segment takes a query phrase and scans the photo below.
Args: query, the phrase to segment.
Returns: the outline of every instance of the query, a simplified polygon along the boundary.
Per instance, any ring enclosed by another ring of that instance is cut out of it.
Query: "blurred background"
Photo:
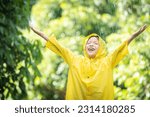
[[[41,100],[63,100],[65,96],[66,85],[67,79],[68,65],[58,56],[46,48],[45,47],[45,41],[30,30],[29,23],[49,36],[52,34],[56,35],[58,41],[66,47],[78,54],[82,54],[82,41],[83,37],[91,33],[97,33],[106,41],[109,53],[110,52],[115,49],[121,42],[129,37],[128,36],[145,24],[150,25],[150,0],[0,0],[0,99],[28,100],[34,99]],[[124,58],[114,70],[114,77],[115,99],[118,100],[150,100],[150,26],[139,37],[130,44],[129,49],[129,55]]]

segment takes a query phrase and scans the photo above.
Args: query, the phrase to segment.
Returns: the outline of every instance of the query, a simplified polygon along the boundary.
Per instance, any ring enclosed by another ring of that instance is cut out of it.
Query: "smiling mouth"
[[[95,51],[95,48],[88,48],[88,51]]]

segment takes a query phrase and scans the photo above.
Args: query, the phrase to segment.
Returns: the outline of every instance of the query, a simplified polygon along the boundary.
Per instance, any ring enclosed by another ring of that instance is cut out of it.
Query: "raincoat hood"
[[[85,47],[86,49],[86,44],[89,38],[94,36],[98,37],[99,42],[99,46],[100,45],[96,55],[93,59],[96,59],[104,57],[107,55],[106,44],[102,38],[97,34],[95,33],[93,33],[89,35],[84,38],[83,46],[84,54],[85,57],[89,58],[88,54],[87,53]]]

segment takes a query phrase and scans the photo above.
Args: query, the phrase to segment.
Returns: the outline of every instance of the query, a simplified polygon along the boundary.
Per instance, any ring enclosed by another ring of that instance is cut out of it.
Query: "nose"
[[[90,43],[89,46],[93,46],[93,43]]]

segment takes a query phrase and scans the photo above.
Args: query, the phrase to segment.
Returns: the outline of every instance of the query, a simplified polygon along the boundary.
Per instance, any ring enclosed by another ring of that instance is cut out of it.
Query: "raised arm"
[[[128,44],[129,46],[130,42],[143,32],[147,27],[147,25],[145,25],[143,26],[137,31],[130,36],[128,40],[127,38]]]
[[[34,32],[45,40],[46,40],[46,47],[48,48],[55,53],[63,58],[66,62],[67,63],[69,64],[67,65],[71,65],[74,55],[71,51],[63,46],[57,41],[55,36],[53,35],[52,35],[49,37],[46,36],[46,35],[39,31],[34,28],[34,27],[30,25],[30,27]]]
[[[139,30],[134,33],[125,41],[114,50],[116,51],[114,51],[111,53],[110,53],[108,57],[113,68],[124,58],[124,56],[128,54],[128,46],[133,39],[134,39],[144,31],[147,27],[145,24],[144,26],[142,26]]]
[[[43,33],[36,29],[32,26],[30,24],[30,27],[34,32],[45,40],[48,41],[48,37]]]

